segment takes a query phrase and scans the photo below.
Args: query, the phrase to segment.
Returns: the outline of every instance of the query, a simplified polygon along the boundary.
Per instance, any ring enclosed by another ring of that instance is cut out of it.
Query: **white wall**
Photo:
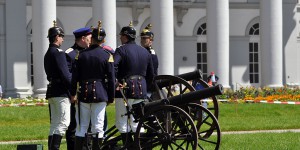
[[[284,61],[283,68],[284,72],[283,76],[284,78],[284,82],[291,84],[300,84],[299,79],[300,73],[300,69],[299,71],[300,66],[298,62],[299,60],[299,53],[300,55],[299,49],[295,43],[297,43],[297,36],[299,36],[299,14],[295,13],[297,12],[295,5],[291,4],[286,4],[284,5],[283,6],[283,23],[284,21],[283,28],[283,63]]]
[[[188,36],[184,36],[186,37],[179,37],[175,38],[174,47],[175,47],[174,56],[174,68],[175,66],[174,73],[175,75],[193,71],[197,68],[197,46],[196,37]],[[185,56],[186,60],[183,59]]]
[[[254,18],[258,16],[259,16],[259,10],[257,9],[230,9],[229,19],[230,19],[229,25],[230,29],[230,36],[245,36],[245,34],[246,28],[250,21]]]
[[[5,8],[4,10],[5,5],[0,5],[0,84],[2,85],[3,89],[3,91],[6,86],[5,81],[4,83],[5,73],[4,75],[5,70],[5,66],[6,62],[5,60],[6,60],[4,56],[5,54],[5,36],[4,38],[5,30],[5,13],[4,15]]]
[[[177,17],[174,17],[175,33],[173,33],[177,36],[191,36],[193,35],[193,31],[197,22],[202,18],[206,16],[206,9],[201,9],[189,8],[187,14],[185,14],[182,21],[183,21],[182,25],[179,27],[177,24]]]
[[[79,28],[84,27],[85,27],[89,20],[91,19],[92,15],[92,8],[88,7],[62,7],[58,6],[57,9],[57,18],[62,22],[64,29],[65,34],[68,35],[73,35],[73,31]],[[93,25],[96,26],[98,25]]]
[[[249,37],[239,36],[232,36],[230,39],[230,81],[231,85],[235,90],[236,85],[241,85],[245,86],[250,85],[249,76],[249,45]]]

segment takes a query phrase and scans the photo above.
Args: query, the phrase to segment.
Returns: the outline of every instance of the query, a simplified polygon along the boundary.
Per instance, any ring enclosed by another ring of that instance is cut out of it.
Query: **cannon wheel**
[[[195,91],[194,87],[185,80],[179,77],[168,75],[159,75],[154,78],[154,84],[155,84],[156,90],[153,95],[157,95],[154,98],[154,100],[167,98],[170,97],[180,94],[183,94],[191,91]],[[213,103],[213,105],[208,105],[207,108],[213,113],[216,118],[218,118],[219,114],[219,109],[218,102],[216,96],[212,96],[211,98]],[[156,83],[157,83],[161,81],[168,81],[168,85],[166,87],[160,88],[158,87]],[[201,79],[197,79],[196,81],[201,84],[204,88],[208,88],[209,86],[205,81]],[[177,84],[179,88],[179,93],[175,93],[172,89],[176,83],[178,83]],[[204,102],[201,99],[199,103],[201,104]]]
[[[198,104],[194,103],[189,103],[189,104],[185,106],[185,110],[189,113],[192,119],[195,120],[194,122],[198,131],[198,147],[201,149],[215,149],[215,150],[219,149],[219,147],[221,139],[221,132],[220,127],[218,121],[215,117],[209,110]]]
[[[168,75],[159,75],[154,78],[154,82],[156,90],[155,92],[157,92],[156,95],[157,93],[159,97],[155,98],[156,100],[158,99],[162,99],[170,97],[177,95],[186,93],[191,91],[195,91],[194,87],[186,81],[183,79],[179,77]],[[166,86],[160,88],[158,85],[159,82],[167,82]],[[178,91],[175,91],[175,85],[179,86],[178,87]]]
[[[214,116],[218,119],[219,113],[219,107],[218,103],[217,98],[216,96],[213,96],[209,98],[213,99],[212,100],[213,105],[212,106],[208,105],[207,108],[209,110],[212,112],[213,112]],[[204,88],[206,88],[210,87],[205,81],[199,78],[199,79],[196,80],[197,82],[201,84]],[[200,101],[202,101],[201,104],[203,103],[203,100]]]
[[[185,111],[178,107],[170,105],[162,105],[164,106],[159,106],[148,111],[139,121],[134,139],[136,143],[137,149],[160,149],[164,150],[175,149],[188,150],[186,149],[192,150],[196,150],[198,143],[198,133],[193,120],[191,118]],[[184,123],[184,126],[178,124],[180,123]]]

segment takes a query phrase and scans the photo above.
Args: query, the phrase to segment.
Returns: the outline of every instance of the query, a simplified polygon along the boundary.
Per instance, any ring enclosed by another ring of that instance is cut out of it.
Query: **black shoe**
[[[75,150],[82,150],[84,142],[84,139],[86,138],[77,136],[75,138]]]
[[[131,133],[121,133],[122,140],[123,144],[123,147],[127,147],[126,148],[131,150],[135,147],[134,146],[132,135]]]
[[[62,138],[62,136],[61,135],[53,134],[53,136],[49,136],[48,139],[49,137],[48,142],[48,149],[51,150],[59,150]]]
[[[101,138],[93,138],[92,149],[93,150],[100,150],[103,142],[103,139]]]

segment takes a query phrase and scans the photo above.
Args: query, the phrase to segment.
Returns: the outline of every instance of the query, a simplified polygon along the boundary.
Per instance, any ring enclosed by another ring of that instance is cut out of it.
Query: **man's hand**
[[[71,96],[71,103],[77,103],[77,96],[75,95],[76,96]]]
[[[121,85],[120,82],[116,89],[118,91],[124,87],[122,83]]]
[[[107,102],[107,106],[114,102],[114,98],[113,100],[108,100]]]

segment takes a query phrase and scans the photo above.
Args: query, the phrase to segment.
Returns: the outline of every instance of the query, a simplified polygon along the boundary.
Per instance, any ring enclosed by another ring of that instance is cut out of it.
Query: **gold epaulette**
[[[75,49],[71,48],[69,48],[64,52],[68,54],[69,53],[73,51]]]
[[[77,56],[76,54],[75,60],[78,60],[79,55],[79,51],[77,51]]]
[[[60,52],[63,52],[63,50],[58,48],[56,49]]]
[[[154,49],[150,49],[150,53],[153,55],[155,55],[156,54]]]
[[[114,62],[114,60],[113,55],[109,53],[110,56],[109,57],[108,62]]]

